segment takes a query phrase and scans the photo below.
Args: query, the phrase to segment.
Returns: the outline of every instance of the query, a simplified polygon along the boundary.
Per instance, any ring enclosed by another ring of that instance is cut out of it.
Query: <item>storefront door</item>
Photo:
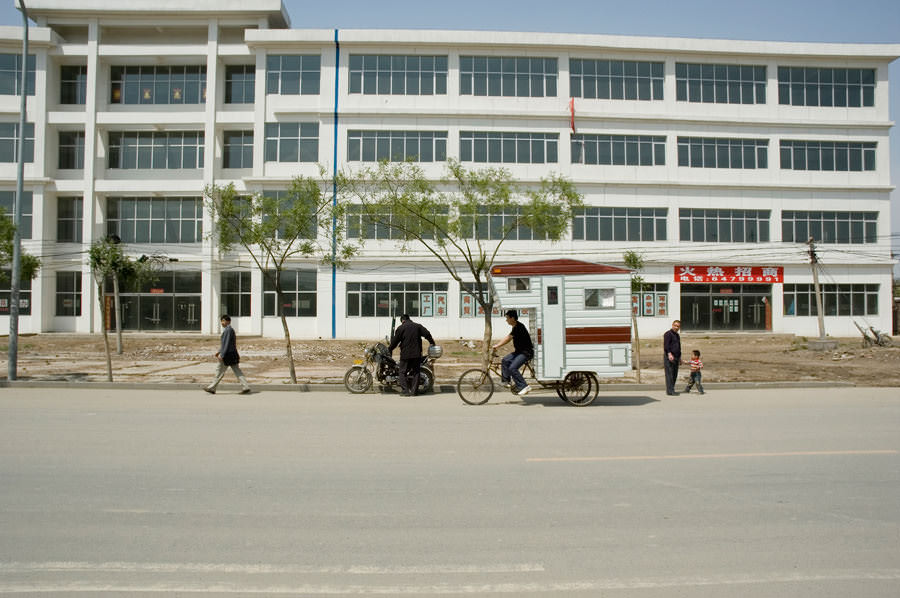
[[[771,285],[757,284],[688,284],[682,283],[681,288],[681,319],[684,330],[737,331],[762,331],[771,329]]]

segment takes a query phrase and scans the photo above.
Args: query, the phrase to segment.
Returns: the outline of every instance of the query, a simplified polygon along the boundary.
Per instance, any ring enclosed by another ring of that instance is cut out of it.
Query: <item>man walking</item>
[[[666,386],[666,394],[670,396],[679,396],[675,389],[675,384],[677,379],[678,369],[681,362],[681,349],[680,336],[679,332],[681,324],[680,320],[673,321],[671,329],[664,334],[663,342],[664,358],[664,366]]]
[[[428,330],[420,324],[413,322],[408,314],[404,314],[399,317],[402,324],[395,330],[389,349],[391,353],[399,344],[400,348],[400,359],[398,363],[399,381],[401,389],[401,396],[414,396],[417,391],[422,358],[422,346],[421,339],[425,338],[432,346],[436,344]]]
[[[246,378],[238,366],[240,359],[236,346],[236,335],[231,325],[231,319],[229,315],[223,315],[220,320],[221,325],[223,329],[220,340],[220,348],[215,355],[218,360],[216,376],[212,384],[203,388],[207,393],[215,394],[216,388],[223,378],[226,370],[230,366],[242,387],[240,394],[249,394],[251,390]]]

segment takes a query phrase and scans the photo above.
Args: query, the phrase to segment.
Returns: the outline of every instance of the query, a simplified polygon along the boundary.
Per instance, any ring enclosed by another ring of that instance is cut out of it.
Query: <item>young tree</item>
[[[9,268],[12,262],[14,233],[15,227],[11,219],[1,207],[0,210],[0,268],[4,269]],[[30,280],[36,277],[41,265],[40,261],[37,257],[29,255],[23,251],[20,255],[21,280]]]
[[[640,297],[644,287],[644,280],[639,274],[644,268],[643,256],[633,251],[628,251],[623,254],[623,259],[626,267],[632,270],[631,285],[631,291],[632,295],[636,294]],[[632,329],[634,335],[636,382],[641,383],[641,371],[640,342],[637,324],[636,315],[632,308]]]
[[[226,187],[212,186],[205,190],[206,204],[213,217],[214,229],[220,252],[227,252],[237,247],[243,248],[275,290],[277,311],[282,323],[291,382],[296,384],[296,373],[292,353],[290,332],[282,305],[282,274],[289,261],[297,258],[318,256],[322,261],[341,266],[355,254],[355,246],[346,242],[343,232],[343,202],[333,203],[330,189],[332,180],[324,177],[324,170],[320,170],[321,180],[302,176],[294,178],[288,191],[275,196],[262,194],[248,196],[239,194],[231,183]]]
[[[559,175],[553,175],[532,186],[518,185],[507,170],[500,168],[468,169],[452,160],[447,162],[447,175],[439,183],[428,180],[420,166],[412,162],[384,162],[351,175],[344,174],[339,181],[360,204],[349,207],[358,227],[377,225],[391,227],[403,251],[408,251],[414,245],[424,248],[437,259],[463,290],[472,296],[484,312],[483,359],[485,368],[489,364],[492,333],[492,310],[495,300],[491,292],[488,277],[505,241],[516,231],[520,238],[557,241],[566,233],[576,208],[583,205],[581,196],[571,182]]]

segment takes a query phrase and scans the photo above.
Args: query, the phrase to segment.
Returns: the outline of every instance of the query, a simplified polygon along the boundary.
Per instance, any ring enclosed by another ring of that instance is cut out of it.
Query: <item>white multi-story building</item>
[[[416,156],[428,174],[441,177],[447,157],[469,166],[503,166],[525,185],[557,172],[575,182],[586,204],[563,241],[553,244],[522,237],[506,241],[500,262],[569,258],[617,264],[628,249],[644,255],[647,291],[634,299],[642,335],[659,333],[678,317],[686,330],[774,331],[816,336],[818,332],[807,239],[816,239],[827,333],[835,336],[856,334],[852,319],[890,328],[891,287],[888,64],[900,54],[900,45],[792,43],[495,32],[292,29],[280,0],[198,0],[187,6],[173,1],[29,0],[31,16],[25,181],[22,227],[24,249],[44,261],[38,278],[22,285],[20,331],[97,332],[109,316],[101,310],[85,257],[92,241],[115,233],[133,255],[164,254],[173,260],[154,285],[123,296],[125,329],[218,331],[218,315],[228,311],[241,334],[281,335],[274,298],[245,254],[221,254],[208,234],[213,224],[201,201],[205,186],[233,182],[241,192],[272,192],[286,189],[294,175],[317,176],[319,166],[353,169],[399,153]],[[425,323],[437,337],[480,337],[483,323],[443,268],[424,253],[399,254],[391,239],[368,238],[348,269],[335,272],[311,259],[291,263],[285,305],[294,337],[363,338],[385,334],[391,303]],[[15,187],[21,28],[2,27],[0,39],[0,203],[11,212]],[[0,325],[9,306],[8,280],[0,291]]]

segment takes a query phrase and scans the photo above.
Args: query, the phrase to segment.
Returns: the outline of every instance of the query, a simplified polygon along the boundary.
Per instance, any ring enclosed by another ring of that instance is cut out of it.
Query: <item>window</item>
[[[2,270],[0,273],[0,316],[5,315],[9,315],[10,311],[11,277],[11,270]],[[32,281],[29,277],[20,279],[19,302],[19,315],[31,315],[31,289]]]
[[[318,95],[320,91],[320,55],[269,55],[267,59],[267,93],[285,95]]]
[[[587,207],[576,209],[573,224],[573,239],[589,241],[665,241],[667,237],[667,208]]]
[[[83,197],[59,197],[57,201],[58,205],[57,212],[57,242],[81,243],[83,238]]]
[[[109,132],[109,169],[195,169],[203,167],[204,157],[204,133],[195,131],[180,131],[166,132],[141,131],[137,132]]]
[[[0,95],[20,95],[21,73],[22,65],[21,54],[5,54],[0,54]],[[35,55],[29,54],[27,61],[26,86],[27,95],[35,95],[35,66],[36,62]]]
[[[665,164],[665,137],[649,136],[599,135],[589,134],[572,134],[571,139],[571,162],[589,165],[634,165],[649,166]]]
[[[225,104],[253,104],[255,100],[255,65],[227,65],[225,68]]]
[[[275,272],[269,272],[263,277],[264,287],[264,316],[305,317],[316,317],[316,270],[282,270],[280,276],[282,289],[281,304],[281,309],[276,311],[276,293],[272,277]]]
[[[87,67],[82,65],[80,66],[69,66],[65,65],[60,67],[60,103],[66,105],[84,105],[86,102],[87,84]]]
[[[353,94],[376,95],[445,95],[447,91],[447,77],[448,69],[447,56],[364,55],[351,54],[349,72],[349,92]]]
[[[821,171],[874,171],[876,167],[875,151],[877,144],[873,142],[838,142],[781,140],[780,145],[780,160],[782,169]]]
[[[679,212],[681,241],[720,243],[760,243],[769,241],[769,210],[738,210],[716,209],[701,209],[681,208]]]
[[[460,317],[476,317],[483,318],[484,314],[484,309],[473,296],[461,288],[460,293]],[[491,315],[498,318],[503,316],[499,303],[496,300],[491,311]],[[520,318],[524,318],[528,316],[528,309],[518,309]]]
[[[199,243],[202,239],[202,199],[192,197],[148,198],[132,197],[122,197],[107,199],[107,235],[117,235],[124,243]]]
[[[391,282],[347,282],[347,317],[388,317],[400,315],[405,313],[413,317],[447,317],[447,283]]]
[[[878,315],[878,284],[820,284],[824,316],[871,316]],[[812,284],[785,284],[783,302],[785,316],[818,316],[814,287]]]
[[[460,56],[460,95],[520,97],[556,97],[558,71],[557,58],[525,57]]]
[[[786,242],[807,243],[811,236],[816,242],[830,244],[860,244],[877,242],[877,212],[793,211],[782,211],[782,240]]]
[[[703,103],[757,104],[766,104],[766,88],[767,78],[765,65],[739,65],[676,63],[676,101]]]
[[[263,219],[276,218],[280,223],[275,233],[277,239],[285,239],[286,237],[302,239],[315,239],[317,235],[317,215],[315,211],[315,206],[306,204],[307,209],[301,212],[303,216],[296,218],[297,222],[289,223],[286,218],[281,218],[280,214],[289,212],[294,206],[297,198],[289,190],[263,190],[263,197],[274,201],[266,204]],[[304,230],[291,230],[288,234],[287,227],[289,224]]]
[[[782,67],[778,68],[779,104],[799,106],[846,107],[874,106],[875,76],[875,69],[849,68]]]
[[[365,206],[358,204],[347,205],[346,218],[347,234],[348,238],[385,240],[389,239],[402,240],[407,239],[402,219],[417,216],[398,216],[389,211],[384,213],[367,212]],[[447,220],[447,209],[445,205],[432,214],[434,220]],[[421,237],[429,239],[433,239],[436,234],[432,231],[420,230]]]
[[[460,160],[464,162],[489,163],[558,163],[558,134],[502,132],[488,132],[460,131]]]
[[[615,288],[588,288],[584,290],[584,301],[585,309],[615,309]]]
[[[678,137],[678,165],[701,168],[767,169],[767,154],[768,140],[762,139],[740,139],[685,137]]]
[[[0,163],[17,163],[18,159],[18,123],[0,123]],[[24,148],[24,152],[25,162],[33,162],[34,152],[34,123],[25,123]]]
[[[221,307],[220,314],[227,314],[233,317],[243,317],[251,315],[251,272],[222,272],[221,277]]]
[[[643,283],[640,293],[632,294],[632,309],[634,314],[639,317],[643,317],[668,316],[667,304],[668,292],[668,283]]]
[[[526,292],[530,290],[530,278],[524,277],[509,277],[507,280],[507,287],[509,292]]]
[[[195,65],[191,66],[111,66],[111,92],[110,101],[114,104],[203,104],[206,99],[206,65]]]
[[[612,60],[600,60],[572,58],[569,62],[571,95],[587,99],[617,99],[650,101],[649,100],[663,100],[664,62],[644,62]]]
[[[460,230],[462,234],[471,239],[490,240],[542,240],[547,238],[543,232],[536,232],[521,221],[523,208],[519,206],[508,206],[504,208],[493,208],[483,205],[479,205],[474,213],[460,213]]]
[[[56,277],[56,316],[81,316],[81,304],[82,276],[81,272],[57,272]]]
[[[20,226],[19,233],[21,239],[32,239],[32,231],[33,197],[32,191],[23,191],[20,207],[21,211],[20,218]],[[12,221],[16,194],[16,191],[0,191],[0,207],[3,211],[3,215]]]
[[[253,130],[245,131],[224,131],[223,156],[223,168],[252,168],[253,164]]]
[[[318,144],[319,122],[286,122],[284,123],[265,123],[265,162],[318,162]]]
[[[446,160],[447,133],[439,131],[368,131],[350,130],[348,134],[348,160],[373,162],[382,160],[397,161],[411,160],[419,162],[441,162]]]
[[[84,148],[85,136],[84,132],[75,132],[59,131],[59,169],[83,169],[84,165]]]

